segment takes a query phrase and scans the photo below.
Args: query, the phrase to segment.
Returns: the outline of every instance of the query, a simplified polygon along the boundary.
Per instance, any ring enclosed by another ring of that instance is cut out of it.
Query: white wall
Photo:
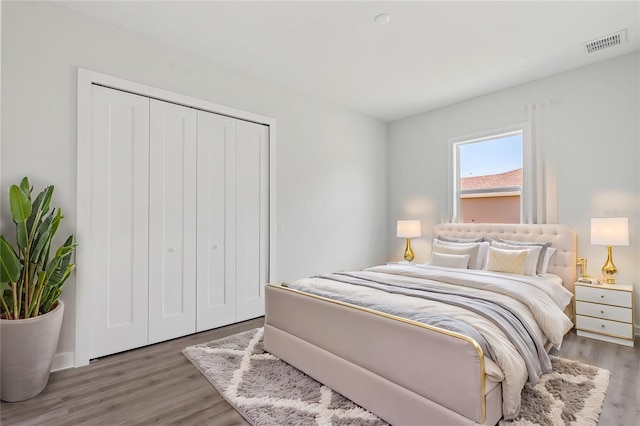
[[[3,4],[2,0],[0,0],[0,107],[1,109],[2,101],[2,54],[1,56],[2,48],[2,12]],[[2,156],[2,126],[1,124],[2,120],[1,113],[0,109],[0,161]],[[4,200],[0,196],[0,212],[2,211]],[[2,161],[0,162],[0,177],[2,173]],[[0,230],[4,229],[2,226],[2,222],[0,222]]]
[[[474,99],[391,123],[388,127],[388,168],[389,228],[388,245],[391,258],[401,259],[403,242],[395,236],[393,225],[397,219],[422,219],[424,237],[412,241],[417,261],[428,261],[433,225],[445,220],[448,212],[447,173],[447,142],[449,138],[502,127],[530,120],[538,146],[541,150],[545,168],[556,175],[557,207],[557,221],[572,226],[578,236],[578,255],[588,258],[589,272],[595,277],[606,260],[606,247],[590,246],[590,217],[629,216],[630,246],[613,248],[614,261],[619,270],[618,280],[634,281],[636,291],[635,307],[640,306],[640,226],[640,53],[634,53]],[[636,323],[640,325],[640,309],[636,309]]]
[[[55,184],[54,205],[62,207],[65,218],[58,233],[60,238],[75,232],[76,184],[76,68],[81,67],[277,119],[277,221],[284,225],[284,234],[277,236],[277,280],[284,281],[332,270],[361,268],[386,261],[386,124],[351,111],[230,69],[163,44],[87,17],[50,2],[3,2],[2,27],[2,119],[1,198],[8,197],[8,187],[27,174],[38,190],[48,184]],[[75,285],[91,286],[90,282],[76,283],[73,276],[66,284],[63,296],[66,306],[59,353],[74,351],[75,307]],[[2,203],[2,233],[14,240],[7,203]]]

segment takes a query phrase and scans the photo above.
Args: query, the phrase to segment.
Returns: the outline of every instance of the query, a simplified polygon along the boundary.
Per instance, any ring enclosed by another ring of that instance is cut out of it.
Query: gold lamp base
[[[615,284],[615,276],[618,271],[612,260],[612,246],[607,246],[607,259],[604,265],[601,270],[606,283],[609,284]]]
[[[411,247],[410,242],[410,238],[406,238],[406,242],[404,254],[404,259],[409,262],[413,261],[414,257],[414,253]]]

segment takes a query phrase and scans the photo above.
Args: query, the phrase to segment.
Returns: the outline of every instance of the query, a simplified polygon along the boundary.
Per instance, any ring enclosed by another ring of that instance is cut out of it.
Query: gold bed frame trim
[[[479,344],[473,339],[465,335],[415,321],[390,314],[332,299],[308,293],[287,287],[285,284],[280,285],[271,283],[267,283],[268,286],[324,301],[369,313],[393,320],[416,326],[443,334],[463,340],[470,344],[476,349],[480,361],[481,385],[481,395],[483,395],[481,407],[481,423],[486,422],[486,376],[484,356],[483,351]]]

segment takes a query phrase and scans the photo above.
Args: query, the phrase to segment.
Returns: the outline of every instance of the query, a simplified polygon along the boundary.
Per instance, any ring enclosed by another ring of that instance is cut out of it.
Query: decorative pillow
[[[461,255],[451,254],[447,254],[435,252],[431,253],[431,258],[428,264],[432,266],[446,267],[451,268],[458,268],[467,269],[468,267],[470,256],[469,254]]]
[[[434,243],[432,247],[432,254],[435,253],[457,255],[469,255],[470,257],[468,264],[468,269],[474,269],[474,268],[478,253],[479,244],[472,244],[463,246],[456,243],[450,243],[444,242],[436,243],[434,239]],[[452,245],[445,245],[450,244]]]
[[[544,253],[544,258],[542,268],[542,270],[540,274],[541,275],[547,274],[548,269],[550,262],[550,260],[556,252],[558,250],[549,246]]]
[[[523,275],[533,276],[537,275],[536,270],[542,247],[538,246],[520,246],[503,243],[495,240],[491,242],[491,247],[493,247],[505,250],[513,250],[517,251],[526,250],[530,250],[524,266]]]
[[[536,274],[542,274],[543,268],[543,264],[545,256],[547,249],[551,246],[551,242],[543,243],[537,243],[517,241],[499,239],[498,241],[504,243],[517,246],[525,247],[534,246],[538,246],[542,247],[538,258],[538,262],[536,268]]]
[[[489,247],[486,269],[487,271],[502,272],[523,275],[526,261],[531,249],[521,250],[506,250],[493,247]]]
[[[474,238],[460,238],[448,237],[439,235],[435,237],[437,240],[449,242],[468,243],[474,243],[486,241],[484,237]]]
[[[484,260],[486,256],[486,251],[488,247],[489,243],[463,243],[442,241],[433,238],[432,252],[436,252],[448,254],[470,254],[469,269],[483,269],[484,264]],[[473,249],[469,251],[461,252],[444,251],[440,249],[441,247],[464,249]]]

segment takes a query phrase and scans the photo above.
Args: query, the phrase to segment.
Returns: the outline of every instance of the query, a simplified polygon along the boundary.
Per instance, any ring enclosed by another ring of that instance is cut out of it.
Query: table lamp
[[[402,237],[406,238],[406,242],[404,254],[404,259],[410,263],[414,258],[414,253],[411,247],[410,242],[410,238],[417,237],[421,237],[421,225],[419,220],[397,220],[397,237]]]
[[[612,257],[612,246],[629,246],[628,217],[621,218],[591,218],[591,245],[603,245],[607,246],[607,258],[606,262],[602,268],[602,273],[606,283],[611,284],[615,284],[615,277],[618,271],[613,262]]]

